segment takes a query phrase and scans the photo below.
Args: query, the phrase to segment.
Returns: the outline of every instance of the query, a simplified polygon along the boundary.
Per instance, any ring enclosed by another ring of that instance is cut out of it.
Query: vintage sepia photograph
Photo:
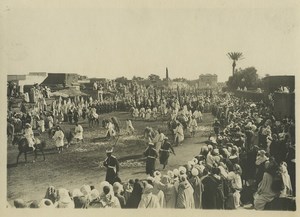
[[[167,210],[186,209],[201,213],[206,210],[258,213],[255,211],[284,211],[283,215],[299,209],[296,205],[296,142],[295,89],[299,64],[300,14],[298,1],[285,1],[281,3],[264,5],[215,3],[189,5],[166,2],[152,5],[146,1],[104,5],[96,1],[87,2],[76,0],[77,4],[66,1],[3,1],[1,12],[0,60],[3,73],[2,111],[3,121],[1,125],[6,126],[3,159],[6,210],[13,209],[100,209],[129,210],[158,209]]]

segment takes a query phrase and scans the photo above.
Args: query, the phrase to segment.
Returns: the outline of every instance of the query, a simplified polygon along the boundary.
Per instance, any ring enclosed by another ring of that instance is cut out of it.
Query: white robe
[[[134,132],[134,128],[132,124],[131,120],[127,120],[129,121],[126,121],[126,130],[128,133],[133,132]]]
[[[24,131],[24,135],[28,142],[29,147],[33,147],[34,143],[35,145],[34,138],[34,134],[32,130],[32,128],[26,128]]]
[[[75,134],[74,138],[77,139],[82,140],[83,138],[83,129],[81,125],[79,125],[75,127]]]
[[[175,130],[175,140],[176,142],[177,138],[179,143],[183,141],[184,139],[184,134],[183,129],[181,125],[179,125]]]
[[[55,141],[56,148],[57,147],[63,147],[64,145],[64,133],[60,130],[58,131],[56,131],[53,137],[53,138]]]
[[[161,146],[163,143],[164,139],[166,136],[162,133],[158,134],[157,134],[153,140],[153,142],[155,145],[157,151],[159,151],[161,147]]]
[[[157,196],[151,193],[145,194],[146,193],[142,194],[141,199],[139,203],[138,208],[160,208],[159,200],[158,200]]]

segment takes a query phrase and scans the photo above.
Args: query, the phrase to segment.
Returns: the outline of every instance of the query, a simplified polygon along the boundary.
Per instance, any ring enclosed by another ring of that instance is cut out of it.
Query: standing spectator
[[[176,206],[176,197],[177,199],[176,189],[174,185],[174,184],[171,183],[171,178],[169,176],[165,175],[163,175],[161,181],[164,186],[162,188],[163,193],[164,193],[166,205],[166,208],[175,208]]]
[[[142,183],[137,179],[136,179],[133,185],[133,189],[131,194],[130,195],[130,196],[126,202],[126,208],[138,208],[138,206],[141,200],[141,198],[143,191]]]
[[[153,187],[145,181],[143,181],[143,193],[141,197],[140,204],[139,202],[138,208],[160,208],[159,203],[157,196],[155,196],[152,192]]]
[[[220,175],[220,169],[218,168],[213,167],[210,174],[203,179],[202,181],[204,188],[204,190],[202,196],[202,203],[203,209],[223,209],[224,207],[224,194],[222,190],[222,186],[223,184]]]
[[[186,176],[182,175],[179,178],[179,182],[177,200],[176,206],[177,208],[186,209],[190,209],[195,208],[194,195],[193,197],[194,191],[194,190],[190,184],[187,180]]]
[[[254,208],[257,210],[263,210],[266,204],[266,203],[270,202],[281,194],[279,193],[284,189],[276,189],[278,186],[276,186],[275,178],[276,178],[278,170],[278,167],[275,161],[270,161],[267,166],[266,168],[266,172],[264,172],[262,180],[259,184],[258,187],[257,191],[254,196]],[[283,185],[283,182],[279,185],[280,187],[282,183]],[[282,178],[281,177],[281,182],[282,182]]]
[[[194,167],[191,171],[191,178],[187,181],[189,181],[194,190],[193,197],[194,195],[195,208],[197,209],[201,209],[202,207],[202,199],[203,185],[201,181],[201,180],[198,175],[199,175],[199,170],[195,168]]]
[[[63,151],[64,141],[64,134],[60,127],[58,126],[57,125],[56,132],[54,134],[53,138],[55,142],[56,148],[57,146],[58,153],[61,153]]]
[[[117,197],[120,203],[121,208],[125,208],[126,204],[125,197],[120,194],[123,192],[123,187],[119,182],[115,182],[113,185],[114,196]]]

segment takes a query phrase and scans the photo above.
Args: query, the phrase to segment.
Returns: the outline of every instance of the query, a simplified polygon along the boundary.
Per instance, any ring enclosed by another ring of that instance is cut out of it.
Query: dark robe
[[[173,154],[174,153],[175,153],[173,148],[169,142],[164,142],[166,143],[163,143],[160,150],[159,151],[159,156],[160,164],[165,165],[169,164],[168,163],[168,160],[170,153],[171,150]]]
[[[107,169],[106,176],[106,181],[113,185],[114,182],[118,179],[117,174],[119,171],[119,163],[116,157],[112,155],[106,158],[103,164]]]
[[[146,158],[146,174],[153,175],[153,174],[155,170],[155,163],[157,156],[158,158],[158,155],[157,151],[153,148],[155,147],[150,146],[145,150],[144,155]]]
[[[210,176],[205,177],[202,181],[204,188],[204,190],[202,196],[202,203],[203,209],[223,209],[224,207],[224,201],[223,184],[221,179],[218,179],[212,175],[208,175]]]
[[[126,208],[138,208],[138,206],[140,202],[142,194],[142,189],[143,191],[141,184],[142,183],[136,182],[135,181],[134,185],[132,193],[131,193],[129,198],[128,199],[126,203]]]

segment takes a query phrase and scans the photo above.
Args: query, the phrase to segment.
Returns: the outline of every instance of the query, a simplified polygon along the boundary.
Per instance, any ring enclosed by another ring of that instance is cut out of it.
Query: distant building
[[[41,84],[47,77],[47,73],[45,72],[29,72],[29,74],[21,75],[9,75],[7,76],[7,80],[8,82],[12,81],[17,83],[20,87],[20,92],[24,92],[24,86],[30,86],[36,84]]]
[[[55,88],[68,87],[79,87],[79,81],[78,83],[79,76],[78,74],[72,73],[48,73],[48,76],[41,84],[49,87],[55,89]]]
[[[198,83],[198,87],[201,88],[215,88],[217,87],[218,79],[217,75],[215,74],[201,74],[199,77]]]

